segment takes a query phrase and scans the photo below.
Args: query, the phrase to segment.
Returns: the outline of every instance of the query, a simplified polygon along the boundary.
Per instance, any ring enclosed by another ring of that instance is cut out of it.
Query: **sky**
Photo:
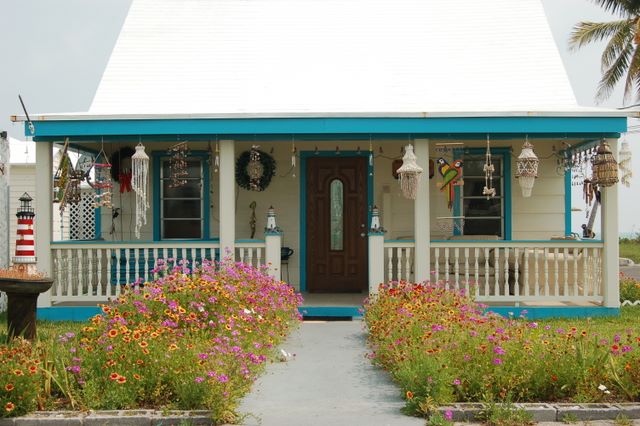
[[[17,96],[21,94],[30,112],[76,112],[88,109],[132,0],[0,0],[0,14],[3,18],[0,39],[0,130],[6,130],[13,138],[24,139],[22,124],[10,123],[9,115],[22,113]],[[605,21],[613,18],[588,0],[541,0],[544,7],[578,103],[586,106],[595,105],[594,96],[600,76],[599,58],[603,45],[595,45],[573,53],[568,50],[568,39],[573,25],[582,20]],[[637,186],[640,173],[636,172],[636,176],[630,189],[620,186],[620,199],[630,200],[620,211],[620,230],[640,232],[640,220],[635,212],[640,211],[640,199]],[[640,171],[640,135],[630,134],[626,137],[631,143],[634,154],[634,168]],[[614,108],[622,106],[622,89],[615,91],[608,101],[599,105]],[[20,147],[19,152],[24,154],[25,149]]]

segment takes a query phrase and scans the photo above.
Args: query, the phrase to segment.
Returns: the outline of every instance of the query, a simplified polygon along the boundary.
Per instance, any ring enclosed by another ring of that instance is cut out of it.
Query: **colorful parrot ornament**
[[[437,167],[440,174],[443,178],[439,191],[443,191],[447,190],[446,194],[447,196],[447,205],[450,210],[453,208],[454,192],[454,185],[462,183],[462,169],[463,163],[461,159],[454,160],[452,166],[443,158],[441,157],[437,159]]]

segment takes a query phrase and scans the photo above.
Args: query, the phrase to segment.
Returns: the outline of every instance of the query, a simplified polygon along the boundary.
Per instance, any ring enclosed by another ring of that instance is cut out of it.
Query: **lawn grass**
[[[628,258],[632,260],[636,263],[640,263],[640,239],[636,238],[637,239],[621,239],[619,243],[619,256],[624,258]]]

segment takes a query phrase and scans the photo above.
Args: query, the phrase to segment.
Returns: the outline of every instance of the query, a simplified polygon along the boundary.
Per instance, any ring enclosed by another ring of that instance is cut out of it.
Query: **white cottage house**
[[[104,301],[118,293],[123,283],[148,278],[154,261],[161,257],[197,259],[218,258],[227,253],[241,261],[269,265],[270,272],[285,279],[306,296],[308,312],[327,315],[349,313],[382,282],[391,280],[434,281],[473,292],[478,300],[513,311],[523,307],[543,315],[612,314],[618,310],[618,264],[617,185],[602,187],[598,221],[584,224],[598,231],[593,239],[571,238],[583,224],[571,222],[571,209],[594,210],[597,203],[575,205],[570,193],[588,177],[592,149],[606,141],[616,155],[618,138],[626,129],[626,116],[618,111],[578,107],[539,0],[245,0],[134,0],[89,111],[80,113],[34,114],[24,128],[37,144],[36,236],[39,268],[56,279],[51,293],[40,298],[43,307]],[[95,219],[84,215],[94,226],[90,238],[52,239],[53,146],[62,146],[67,139],[69,152],[111,160],[116,177],[127,171],[132,150],[141,143],[150,157],[150,208],[138,239],[135,235],[135,195],[114,181],[112,208],[100,208]],[[516,166],[524,142],[529,140],[541,163],[530,198],[522,195]],[[413,199],[404,197],[395,174],[410,143],[422,172]],[[268,207],[273,206],[280,232],[264,232]],[[456,185],[449,187],[439,171],[456,170]],[[371,227],[374,205],[378,208],[384,233],[377,226]],[[488,177],[485,165],[490,162],[495,171]],[[188,151],[171,151],[180,142]],[[253,146],[262,152],[250,161]],[[267,186],[263,176],[274,173]]]

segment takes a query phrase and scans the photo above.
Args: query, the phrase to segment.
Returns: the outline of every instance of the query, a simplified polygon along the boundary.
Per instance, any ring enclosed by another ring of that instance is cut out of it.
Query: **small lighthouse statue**
[[[20,198],[20,205],[16,214],[17,218],[17,234],[15,256],[13,260],[14,267],[19,270],[28,274],[36,274],[36,262],[33,225],[35,213],[31,204],[33,200],[26,191]]]

